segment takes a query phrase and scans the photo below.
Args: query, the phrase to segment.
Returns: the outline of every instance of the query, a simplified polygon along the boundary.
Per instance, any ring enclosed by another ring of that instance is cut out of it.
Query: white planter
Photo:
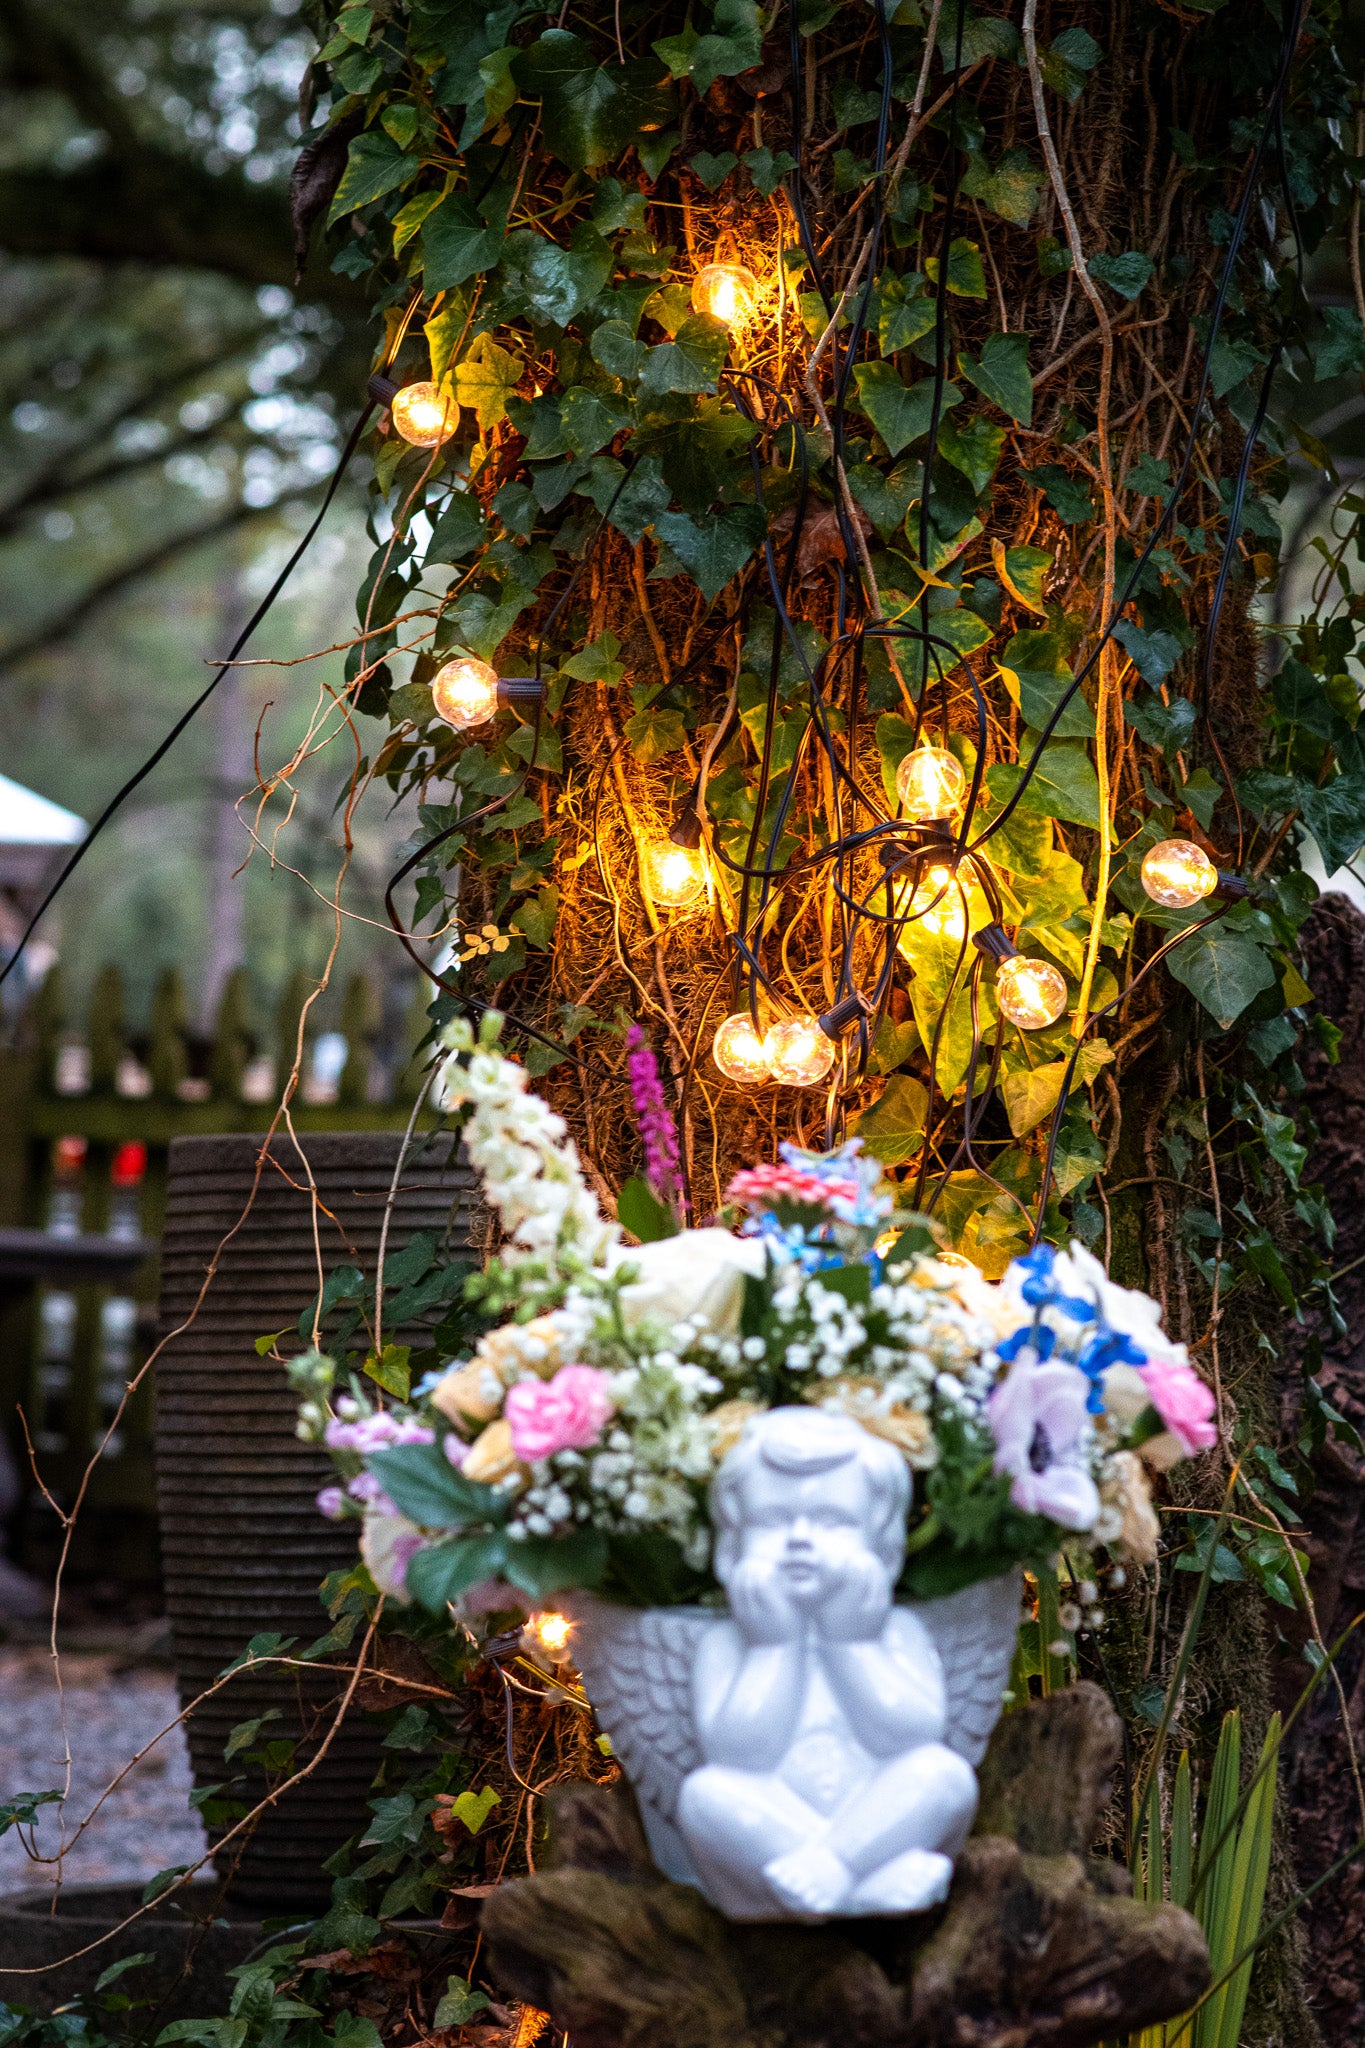
[[[723,1465],[714,1490],[715,1570],[729,1597],[728,1608],[625,1608],[574,1594],[571,1652],[602,1726],[636,1792],[655,1862],[669,1877],[696,1885],[731,1920],[810,1920],[922,1911],[942,1900],[978,1803],[974,1771],[1001,1710],[1019,1621],[1018,1571],[934,1601],[893,1605],[891,1594],[903,1558],[910,1475],[898,1451],[844,1418],[789,1407],[758,1417]]]

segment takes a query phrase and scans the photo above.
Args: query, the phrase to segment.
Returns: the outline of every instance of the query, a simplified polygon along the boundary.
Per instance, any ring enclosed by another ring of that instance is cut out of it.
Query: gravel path
[[[186,1800],[192,1783],[184,1734],[178,1726],[156,1743],[113,1792],[63,1860],[64,1882],[144,1882],[165,1867],[194,1864],[205,1849],[201,1822]],[[72,1761],[72,1788],[64,1813],[68,1840],[114,1776],[175,1717],[178,1705],[171,1673],[154,1664],[132,1664],[116,1654],[72,1653],[61,1660]],[[60,1709],[47,1652],[35,1647],[0,1647],[0,1801],[62,1786],[64,1774]],[[53,1866],[32,1862],[17,1828],[0,1837],[0,1893],[29,1889],[53,1882]],[[41,1808],[36,1844],[40,1855],[54,1855],[62,1834],[61,1809],[54,1805]]]

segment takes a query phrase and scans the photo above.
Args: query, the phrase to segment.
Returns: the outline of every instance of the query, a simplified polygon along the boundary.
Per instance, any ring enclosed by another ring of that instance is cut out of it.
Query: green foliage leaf
[[[1088,485],[1072,476],[1058,464],[1045,464],[1034,470],[1023,472],[1027,482],[1044,490],[1048,501],[1064,524],[1075,524],[1094,520],[1095,512]]]
[[[1086,76],[1099,62],[1103,54],[1099,45],[1085,28],[1078,25],[1064,30],[1041,56],[1040,71],[1045,83],[1071,104],[1077,99],[1084,87]]]
[[[761,27],[759,11],[753,0],[715,0],[715,32],[700,34],[690,26],[678,35],[657,40],[651,46],[675,78],[689,77],[698,95],[704,95],[718,76],[732,77],[758,66],[761,60]]]
[[[968,479],[978,496],[985,490],[994,475],[1007,434],[1007,429],[994,426],[978,414],[961,425],[949,418],[943,419],[938,430],[937,445],[939,453]]]
[[[950,244],[945,285],[950,295],[979,299],[987,298],[987,287],[983,262],[978,245],[967,238],[958,237]],[[930,257],[926,262],[926,274],[931,282],[937,282],[939,271],[938,257]]]
[[[971,151],[960,189],[965,196],[976,199],[999,217],[1016,226],[1027,226],[1036,208],[1039,188],[1047,183],[1047,173],[1032,160],[1027,150],[1017,147],[1005,151],[993,169],[980,151]]]
[[[856,501],[871,520],[880,538],[884,541],[902,525],[915,494],[922,489],[922,467],[917,464],[899,464],[887,475],[870,463],[858,463],[850,466],[847,472],[848,483]]]
[[[928,1107],[928,1094],[924,1084],[913,1076],[893,1074],[878,1101],[853,1121],[852,1134],[861,1137],[868,1152],[887,1166],[906,1163],[916,1157],[922,1144]]]
[[[617,1217],[621,1225],[642,1243],[655,1242],[678,1234],[678,1222],[670,1206],[659,1200],[645,1180],[633,1176],[622,1185],[617,1202]]]
[[[628,324],[622,320],[611,319],[601,323],[594,329],[590,346],[593,359],[611,375],[626,381],[633,381],[639,374],[647,353],[646,345],[634,337]]]
[[[410,1388],[410,1346],[387,1343],[377,1357],[372,1351],[365,1361],[364,1372],[386,1392],[400,1400],[407,1401]]]
[[[615,157],[642,129],[664,126],[673,114],[674,97],[666,88],[657,63],[648,57],[622,65],[599,65],[589,43],[571,32],[556,28],[548,30],[519,57],[514,70],[528,98],[541,100],[544,135],[551,151],[574,170],[590,169]]]
[[[603,1531],[590,1527],[579,1527],[562,1536],[544,1537],[530,1536],[507,1542],[502,1571],[509,1582],[535,1598],[572,1587],[591,1589],[600,1584],[607,1566],[607,1539]]]
[[[346,168],[328,212],[327,223],[329,227],[339,219],[406,183],[419,169],[418,159],[402,151],[389,135],[380,130],[368,130],[353,137],[348,148]]]
[[[854,372],[861,408],[877,429],[893,458],[913,441],[928,432],[932,418],[934,381],[925,377],[912,386],[905,385],[895,367],[886,361],[857,364]],[[952,383],[946,383],[942,392],[940,416],[961,402],[961,394]]]
[[[1154,267],[1149,257],[1139,251],[1128,251],[1120,254],[1097,253],[1088,259],[1087,268],[1091,276],[1127,300],[1135,300],[1149,281]]]
[[[672,340],[648,350],[640,380],[641,396],[655,399],[669,393],[696,394],[713,392],[728,355],[730,342],[728,329],[708,315],[692,314],[681,324]]]
[[[1054,742],[1047,744],[1019,802],[1019,808],[1032,810],[1040,815],[1099,829],[1099,788],[1094,768],[1084,747],[1072,741]],[[1012,794],[1022,778],[1023,768],[1017,764],[998,764],[987,771],[986,782],[992,796],[1002,803]],[[1023,761],[1030,759],[1037,741],[1036,733],[1026,732],[1021,739],[1020,750]]]
[[[709,192],[715,191],[730,175],[737,166],[739,159],[732,150],[713,155],[707,152],[698,152],[689,161],[689,166]]]
[[[683,513],[662,513],[654,520],[654,532],[683,565],[709,601],[718,595],[750,558],[765,536],[763,514],[754,505],[740,505],[726,508],[701,527]]]
[[[462,1529],[483,1524],[501,1525],[511,1508],[507,1496],[494,1487],[468,1480],[452,1466],[439,1445],[407,1444],[370,1453],[365,1461],[397,1508],[420,1527]]]
[[[506,415],[507,405],[525,368],[521,359],[500,347],[488,333],[477,337],[455,371],[458,403],[475,411],[480,427],[485,433]]]
[[[500,1796],[496,1790],[490,1787],[485,1787],[478,1792],[467,1790],[458,1795],[453,1802],[451,1810],[454,1816],[461,1821],[471,1835],[477,1835],[492,1811],[500,1802]]]
[[[416,1552],[409,1562],[405,1576],[406,1591],[423,1607],[434,1614],[444,1615],[448,1604],[469,1588],[485,1579],[500,1577],[505,1568],[508,1545],[504,1532],[499,1529],[455,1538]]]
[[[1302,780],[1296,787],[1297,806],[1307,828],[1317,843],[1328,875],[1355,858],[1365,840],[1365,774],[1338,774],[1320,787]]]
[[[1262,990],[1273,986],[1277,978],[1273,963],[1261,947],[1242,934],[1216,924],[1185,939],[1166,956],[1165,966],[1172,977],[1188,989],[1225,1030],[1229,1028]]]
[[[1156,688],[1166,680],[1183,650],[1175,634],[1159,629],[1148,632],[1132,621],[1122,620],[1115,627],[1113,637],[1129,656],[1142,679]]]
[[[469,198],[461,193],[452,193],[427,215],[422,225],[423,283],[428,295],[454,288],[474,276],[496,267],[504,241],[502,228],[483,219]]]
[[[795,159],[786,150],[775,153],[765,146],[747,151],[742,158],[742,165],[759,194],[764,197],[771,197],[782,181],[795,166]]]
[[[1010,417],[1025,427],[1032,422],[1033,386],[1028,370],[1029,337],[1024,334],[991,334],[983,345],[979,360],[964,355],[959,358],[962,373],[988,398]]]
[[[471,1990],[467,1981],[455,1975],[449,1975],[447,1991],[437,2003],[432,2024],[438,2029],[461,2028],[476,2015],[489,2007],[490,2001],[484,1992]],[[456,1800],[454,1810],[458,1813],[461,1801],[473,1798],[472,1794],[464,1793]],[[494,1793],[490,1796],[496,1802],[498,1795]]]
[[[479,501],[469,492],[457,490],[446,500],[437,519],[425,556],[427,563],[457,563],[481,546],[487,535],[487,524]]]
[[[1001,657],[1000,670],[1028,726],[1041,730],[1073,680],[1073,673],[1065,658],[1063,638],[1053,629],[1026,628],[1014,634]],[[1071,699],[1053,732],[1060,738],[1090,738],[1095,732],[1094,713],[1079,690]]]

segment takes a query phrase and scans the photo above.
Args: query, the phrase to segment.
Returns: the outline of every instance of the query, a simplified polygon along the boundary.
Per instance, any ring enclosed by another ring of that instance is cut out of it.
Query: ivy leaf
[[[502,348],[487,333],[477,337],[455,372],[456,390],[459,403],[475,411],[480,427],[485,433],[506,415],[507,405],[523,373],[523,361]]]
[[[1166,957],[1165,966],[1173,978],[1187,988],[1226,1031],[1261,991],[1273,986],[1277,978],[1274,965],[1265,952],[1248,937],[1217,925],[1183,939]]]
[[[966,238],[958,237],[949,246],[946,282],[948,294],[964,297],[982,299],[988,296],[983,262],[978,245]],[[930,257],[926,263],[926,274],[932,283],[937,281],[939,268],[938,257]]]
[[[596,229],[584,222],[575,232],[569,249],[530,229],[521,229],[507,238],[501,258],[505,285],[513,304],[519,301],[537,324],[551,323],[564,328],[600,293],[610,276],[613,258],[610,246]]]
[[[608,458],[596,458],[585,489],[599,512],[610,516],[611,523],[634,545],[669,503],[669,490],[661,475],[658,457],[644,456],[626,478],[624,466]]]
[[[1001,673],[1028,726],[1039,730],[1045,726],[1056,705],[1073,680],[1073,673],[1065,657],[1061,634],[1049,629],[1028,628],[1014,634],[1000,660]],[[1071,699],[1053,731],[1058,738],[1090,738],[1095,734],[1094,714],[1079,691]]]
[[[1006,549],[997,538],[993,538],[991,547],[993,565],[1001,582],[1018,603],[1035,612],[1046,616],[1043,588],[1046,576],[1053,563],[1053,555],[1048,551],[1027,546]]]
[[[771,197],[787,174],[795,167],[795,159],[785,150],[775,153],[766,146],[746,152],[741,161],[755,188],[762,197]]]
[[[959,358],[962,373],[990,400],[1015,421],[1026,426],[1032,422],[1033,386],[1028,370],[1029,337],[1025,334],[996,333],[985,340],[979,360],[964,355]]]
[[[1192,700],[1176,696],[1167,706],[1156,695],[1124,701],[1123,710],[1125,719],[1148,745],[1160,750],[1168,763],[1172,762],[1176,753],[1188,745],[1198,721],[1197,707]]]
[[[657,537],[674,553],[710,602],[731,581],[764,539],[765,527],[763,516],[755,505],[741,505],[727,508],[700,527],[683,513],[663,513],[653,521]]]
[[[714,192],[726,180],[737,166],[739,159],[732,150],[716,154],[700,151],[689,160],[689,167],[697,176],[708,192]]]
[[[553,883],[542,888],[537,895],[524,901],[512,915],[509,922],[524,935],[531,946],[544,951],[551,943],[559,909],[559,889]]]
[[[423,282],[429,295],[454,288],[472,276],[493,269],[498,262],[504,239],[500,225],[491,225],[481,217],[468,197],[453,192],[428,215],[422,226]]]
[[[418,159],[402,151],[389,135],[381,130],[368,130],[352,138],[349,145],[346,168],[328,212],[327,223],[329,227],[339,219],[406,183],[419,169]]]
[[[1021,1138],[1054,1112],[1060,1094],[1067,1063],[1062,1059],[1032,1069],[1026,1068],[1005,1074],[999,1086],[1012,1134]]]
[[[1221,398],[1234,389],[1264,363],[1266,357],[1248,337],[1229,336],[1220,332],[1214,342],[1210,354],[1210,387],[1215,398]]]
[[[892,363],[883,361],[858,364],[854,372],[861,407],[881,436],[893,458],[930,428],[933,406],[934,380],[925,377],[912,386],[906,386]],[[940,415],[961,402],[961,392],[949,382],[943,387]]]
[[[1041,57],[1040,69],[1044,82],[1070,103],[1074,103],[1084,88],[1086,76],[1100,61],[1103,53],[1099,44],[1083,27],[1076,26],[1063,31]]]
[[[432,2023],[437,2030],[463,2027],[478,2013],[488,2008],[491,2002],[485,1993],[472,1990],[467,1981],[454,1974],[447,1979],[448,1989],[437,2004]],[[467,1802],[488,1800],[490,1806],[498,1802],[499,1794],[486,1787],[479,1795],[466,1791],[455,1800],[452,1810],[461,1820],[466,1817],[461,1807]],[[477,1825],[470,1827],[470,1833],[476,1833],[490,1807],[483,1807]]]
[[[1196,769],[1179,787],[1181,800],[1205,831],[1210,831],[1214,811],[1223,792],[1223,786],[1212,777],[1208,770],[1201,767]]]
[[[1020,799],[1018,808],[1031,810],[1043,816],[1099,829],[1099,791],[1095,770],[1083,746],[1071,741],[1048,743]],[[988,770],[985,779],[992,796],[1002,803],[1012,795],[1024,774],[1021,764],[998,764]],[[1020,742],[1021,759],[1028,761],[1037,742],[1037,733],[1026,732]]]
[[[1073,477],[1058,464],[1047,464],[1021,472],[1028,483],[1045,491],[1048,500],[1064,524],[1075,524],[1094,520],[1095,511],[1088,487],[1084,482]]]
[[[467,491],[459,490],[452,493],[442,509],[434,527],[424,558],[428,562],[455,564],[481,545],[487,535],[487,523],[477,499]]]
[[[547,31],[518,58],[515,69],[528,98],[541,101],[543,130],[550,150],[573,170],[591,169],[620,153],[642,129],[663,127],[673,115],[675,102],[660,75],[657,63],[647,58],[610,66],[600,65],[590,45],[572,32],[556,28]]]
[[[389,1343],[384,1345],[381,1354],[372,1353],[365,1359],[364,1372],[386,1392],[400,1400],[407,1401],[410,1389],[410,1346]]]
[[[891,274],[878,282],[878,341],[882,357],[889,357],[919,340],[933,329],[937,318],[938,302],[933,296],[917,294],[907,288],[906,280]]]
[[[978,414],[960,426],[950,419],[943,419],[938,430],[937,445],[939,453],[968,479],[978,496],[985,490],[995,473],[1007,434],[1006,429],[995,426]]]
[[[1012,148],[1003,154],[993,170],[980,151],[971,151],[960,189],[965,196],[977,199],[1000,218],[1016,226],[1027,226],[1036,208],[1039,188],[1047,183],[1047,173],[1034,163],[1025,148]]]
[[[718,398],[704,398],[691,416],[679,421],[659,438],[664,479],[685,510],[694,513],[704,513],[734,480],[735,471],[759,428]]]
[[[1312,346],[1315,381],[1325,382],[1348,372],[1365,370],[1365,337],[1353,307],[1328,306],[1321,309],[1323,331]]]
[[[1125,300],[1134,301],[1149,282],[1153,269],[1152,260],[1140,251],[1128,251],[1115,255],[1098,253],[1088,259],[1087,268],[1091,277],[1108,286]]]
[[[707,315],[693,314],[682,322],[673,339],[649,350],[640,379],[640,390],[643,397],[659,397],[669,393],[695,394],[713,393],[729,351],[730,336],[723,324]]]
[[[1309,831],[1319,847],[1327,873],[1331,875],[1355,857],[1365,839],[1365,774],[1338,774],[1321,788],[1301,780],[1296,787],[1297,806]]]
[[[634,337],[628,324],[623,320],[612,319],[600,323],[592,332],[590,351],[594,361],[611,375],[627,382],[633,381],[639,374],[647,353],[646,345]]]
[[[680,749],[686,741],[686,727],[683,714],[679,709],[650,705],[635,712],[625,722],[623,730],[637,760],[646,765]]]
[[[717,0],[714,10],[715,32],[700,35],[690,26],[679,35],[658,40],[651,45],[656,55],[666,64],[674,78],[689,76],[698,95],[703,97],[718,76],[730,77],[759,66],[762,55],[759,10],[753,0]]]
[[[629,410],[617,401],[604,398],[601,394],[581,386],[574,386],[565,395],[560,409],[564,435],[572,452],[580,457],[594,454],[629,422]]]
[[[1131,621],[1121,620],[1115,627],[1113,636],[1128,655],[1143,680],[1156,688],[1166,681],[1182,651],[1181,644],[1173,633],[1160,629],[1149,632]]]
[[[922,466],[918,464],[899,464],[887,475],[869,463],[857,463],[847,470],[847,479],[855,500],[871,520],[880,538],[884,541],[903,523],[911,503],[922,489]]]
[[[885,1165],[904,1164],[916,1157],[922,1143],[928,1106],[928,1094],[924,1084],[912,1076],[893,1074],[878,1101],[853,1121],[852,1133],[862,1139],[868,1152]]]

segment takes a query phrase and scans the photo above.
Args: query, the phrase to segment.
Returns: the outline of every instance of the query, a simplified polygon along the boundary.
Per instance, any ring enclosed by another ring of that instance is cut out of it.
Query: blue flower
[[[997,1355],[1007,1362],[1014,1362],[1024,1351],[1032,1349],[1037,1363],[1042,1363],[1051,1358],[1056,1344],[1056,1335],[1050,1327],[1037,1321],[1030,1325],[1024,1325],[996,1345]]]
[[[1015,1259],[1011,1265],[1025,1275],[1020,1290],[1026,1303],[1036,1309],[1053,1306],[1071,1319],[1082,1323],[1095,1321],[1096,1309],[1090,1302],[1063,1294],[1053,1278],[1053,1270],[1056,1254],[1052,1245],[1041,1243],[1027,1254]]]
[[[1090,1413],[1097,1414],[1103,1410],[1103,1378],[1106,1371],[1115,1364],[1141,1365],[1147,1363],[1147,1355],[1127,1334],[1105,1326],[1088,1338],[1076,1357],[1077,1366],[1091,1379],[1091,1389],[1087,1404]]]

